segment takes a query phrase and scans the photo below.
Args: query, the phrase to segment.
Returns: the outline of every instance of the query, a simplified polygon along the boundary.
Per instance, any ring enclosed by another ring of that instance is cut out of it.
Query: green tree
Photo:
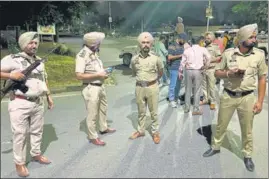
[[[247,2],[243,1],[238,4],[234,5],[232,8],[232,12],[239,15],[243,16],[246,20],[245,22],[250,23],[257,23],[260,30],[261,29],[266,29],[268,26],[268,1],[257,1]]]
[[[54,23],[56,26],[56,42],[58,39],[58,31],[59,27],[65,24],[70,24],[73,18],[77,18],[81,16],[81,9],[86,9],[95,2],[91,1],[35,1],[31,2],[13,1],[7,1],[5,2],[0,2],[0,17],[10,17],[8,18],[1,18],[0,28],[5,29],[9,25],[18,25],[25,28],[27,30],[36,30],[37,24],[38,23],[41,25],[46,25]]]

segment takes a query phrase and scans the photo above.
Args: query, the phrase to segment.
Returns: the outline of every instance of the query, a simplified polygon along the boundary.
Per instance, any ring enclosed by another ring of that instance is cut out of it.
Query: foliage
[[[64,44],[61,44],[55,49],[54,53],[58,55],[69,56],[75,56],[75,54],[68,46]]]
[[[248,17],[247,19],[247,23],[257,23],[260,29],[266,29],[268,25],[268,1],[254,1],[248,2],[244,1],[237,4],[232,7],[232,12],[234,12],[236,14],[240,14],[241,16]]]
[[[80,8],[86,8],[95,2],[79,1],[35,1],[31,2],[31,1],[27,2],[19,1],[9,1],[3,2],[3,0],[0,4],[0,17],[10,17],[8,18],[1,18],[1,29],[4,29],[8,25],[17,25],[22,26],[27,23],[30,27],[35,30],[37,22],[43,25],[51,24],[52,23],[61,24],[66,23],[70,23],[73,17],[80,17]]]

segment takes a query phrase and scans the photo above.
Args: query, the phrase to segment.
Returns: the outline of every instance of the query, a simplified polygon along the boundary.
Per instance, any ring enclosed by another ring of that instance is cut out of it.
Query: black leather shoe
[[[255,167],[255,166],[251,158],[244,158],[244,162],[247,170],[251,172],[253,172]]]
[[[203,155],[203,157],[210,157],[218,153],[220,153],[220,150],[213,150],[211,147],[210,149],[206,151]]]

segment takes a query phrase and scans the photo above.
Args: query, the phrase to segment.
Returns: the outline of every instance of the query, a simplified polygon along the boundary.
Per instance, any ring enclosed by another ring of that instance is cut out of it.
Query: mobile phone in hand
[[[245,71],[247,70],[239,69],[238,68],[238,73],[241,74],[245,74]]]
[[[112,73],[113,69],[113,67],[109,67],[105,70],[107,74],[108,74]]]

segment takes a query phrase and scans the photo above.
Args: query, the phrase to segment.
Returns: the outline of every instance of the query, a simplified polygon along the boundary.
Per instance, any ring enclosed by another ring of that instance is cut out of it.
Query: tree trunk
[[[25,26],[26,24],[26,31],[29,32],[29,25],[26,21]]]
[[[59,42],[59,27],[56,23],[55,26],[56,35],[54,37],[54,42],[57,43]]]

